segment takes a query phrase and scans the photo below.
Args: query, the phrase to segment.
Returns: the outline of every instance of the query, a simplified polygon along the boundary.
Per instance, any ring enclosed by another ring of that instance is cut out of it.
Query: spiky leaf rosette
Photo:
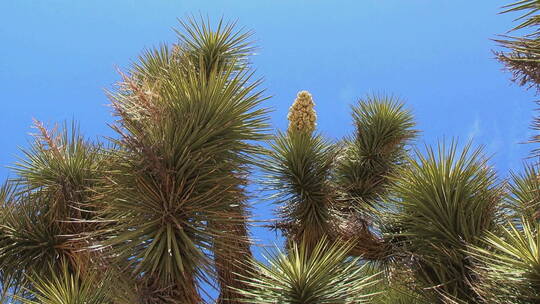
[[[230,72],[234,73],[244,71],[250,67],[249,56],[256,50],[251,41],[252,32],[241,28],[237,30],[235,22],[225,22],[222,18],[214,28],[208,19],[195,20],[192,16],[184,21],[180,20],[181,30],[175,30],[178,37],[178,42],[173,50],[173,59],[190,63],[189,67],[208,79],[214,72]],[[239,296],[231,287],[241,288],[245,287],[239,279],[239,274],[245,274],[243,267],[235,261],[243,259],[248,259],[252,258],[248,229],[249,212],[247,202],[247,197],[239,197],[231,203],[231,207],[229,211],[239,221],[236,223],[210,222],[211,229],[217,229],[237,237],[224,247],[222,242],[213,242],[213,252],[218,285],[220,286],[220,294],[217,300],[217,304],[231,304],[238,303],[233,300]],[[247,185],[247,177],[243,176],[239,180]]]
[[[402,282],[398,282],[382,283],[371,291],[378,294],[369,302],[375,304],[429,304],[434,303],[433,298],[428,298],[426,293],[421,293],[413,291],[410,287],[405,284],[405,283],[410,283],[406,281]]]
[[[513,74],[514,80],[521,85],[526,85],[530,87],[540,88],[540,31],[537,29],[540,24],[540,16],[538,13],[540,10],[540,1],[536,0],[520,0],[505,6],[502,13],[510,13],[517,12],[522,14],[516,20],[521,22],[509,31],[513,32],[518,31],[524,31],[521,37],[508,36],[504,36],[497,41],[509,51],[506,52],[497,52],[497,57]]]
[[[192,63],[192,66],[203,75],[208,76],[213,70],[220,71],[224,71],[231,67],[234,69],[242,70],[249,65],[249,55],[253,54],[255,48],[250,40],[253,33],[242,28],[236,29],[236,22],[225,22],[222,18],[214,28],[208,19],[196,19],[192,17],[180,20],[181,30],[175,30],[179,40],[174,49],[174,55],[180,55],[179,57]]]
[[[389,210],[386,218],[389,226],[393,226],[391,236],[404,258],[401,264],[410,266],[415,272],[416,281],[438,293],[441,299],[452,299],[456,301],[476,301],[476,296],[469,284],[474,275],[470,269],[470,260],[465,251],[468,245],[477,245],[485,233],[496,230],[502,193],[501,187],[497,182],[495,172],[488,166],[481,149],[471,149],[470,145],[465,146],[461,152],[457,152],[457,145],[453,143],[448,147],[440,143],[437,152],[427,147],[427,154],[423,155],[417,151],[415,157],[410,159],[408,165],[401,170],[393,188],[394,204]]]
[[[253,288],[242,293],[247,297],[243,303],[256,304],[269,304],[273,303],[294,304],[353,303],[368,303],[373,295],[368,290],[378,282],[377,274],[365,275],[364,269],[366,265],[361,265],[358,259],[346,259],[352,244],[339,242],[331,244],[323,237],[314,248],[309,249],[306,242],[296,243],[291,244],[288,254],[280,251],[269,254],[268,263],[253,261],[254,268],[258,271],[245,281]]]
[[[469,250],[475,261],[474,269],[478,279],[474,284],[476,290],[486,303],[512,303],[527,304],[538,303],[540,299],[540,231],[538,223],[529,221],[523,217],[520,225],[510,224],[499,233],[489,233],[483,238],[484,246],[472,246]]]
[[[65,124],[62,130],[47,130],[41,122],[36,121],[35,126],[38,131],[34,136],[34,140],[29,149],[23,151],[24,157],[12,167],[17,176],[14,180],[18,185],[19,192],[26,192],[30,197],[41,196],[43,200],[49,201],[48,207],[54,214],[56,220],[62,221],[61,225],[64,230],[65,234],[76,234],[82,232],[87,223],[75,222],[77,220],[91,219],[94,215],[93,211],[88,209],[95,194],[95,189],[100,183],[107,165],[108,161],[102,151],[101,145],[87,140],[81,135],[77,125],[74,121],[69,127]]]
[[[5,182],[0,187],[0,208],[4,208],[8,203],[10,201],[14,198],[16,189],[14,183],[12,182],[7,181]],[[4,210],[2,209],[0,209],[0,210]],[[2,214],[1,212],[0,215]]]
[[[124,85],[131,93],[140,96],[142,102],[136,102],[131,108],[140,109],[141,113],[150,112],[158,115],[159,109],[153,105],[152,100],[160,89],[161,83],[170,78],[169,74],[173,71],[177,74],[186,76],[195,74],[208,80],[211,75],[222,73],[228,73],[229,78],[238,72],[247,75],[246,70],[249,66],[248,57],[253,50],[250,42],[251,32],[235,29],[235,23],[226,23],[220,20],[216,28],[212,28],[208,20],[202,19],[198,21],[193,18],[188,18],[186,22],[180,21],[182,30],[176,30],[178,37],[178,42],[171,51],[166,47],[145,52],[141,58],[139,63],[135,65],[131,80],[126,76]],[[218,303],[235,303],[224,298],[231,298],[231,292],[228,286],[242,287],[235,273],[241,272],[235,264],[233,259],[243,256],[245,260],[251,258],[247,221],[249,214],[243,197],[239,197],[232,203],[229,211],[239,222],[232,224],[211,221],[207,223],[213,228],[238,237],[234,240],[236,244],[231,243],[224,247],[222,242],[214,242],[212,251],[214,256],[217,278],[221,291]],[[239,183],[245,183],[245,177],[240,174],[233,173],[239,177]],[[128,107],[130,100],[125,100]]]
[[[62,249],[66,242],[65,238],[60,237],[61,231],[46,206],[47,201],[36,200],[26,194],[18,196],[16,201],[12,200],[3,208],[2,221],[0,225],[0,263],[2,287],[13,293],[18,293],[30,284],[27,279],[25,273],[45,275],[49,269],[47,264],[56,262],[59,256],[66,257],[69,253]]]
[[[8,214],[8,206],[14,199],[14,195],[15,189],[14,184],[9,182],[5,182],[0,188],[0,225],[4,225],[5,221],[5,218]],[[0,298],[1,303],[8,302],[10,288],[14,288],[12,286],[21,285],[17,283],[17,279],[16,274],[4,271],[0,267],[0,285],[1,289]],[[0,243],[4,240],[5,235],[2,229],[0,229]]]
[[[370,303],[377,304],[429,304],[434,303],[435,299],[431,298],[428,298],[428,294],[418,290],[410,271],[396,271],[397,269],[387,267],[387,263],[381,263],[374,261],[370,261],[366,263],[365,271],[365,275],[378,275],[378,283],[369,288],[369,292],[376,294],[371,300]]]
[[[406,144],[416,136],[417,131],[413,129],[415,125],[412,114],[399,99],[390,96],[374,95],[359,100],[358,104],[353,107],[353,116],[355,128],[354,136],[344,142],[344,149],[339,156],[335,175],[336,181],[349,195],[374,206],[374,201],[384,192],[389,183],[389,179],[404,161],[404,157],[407,155]]]
[[[162,80],[167,79],[172,65],[176,73],[187,73],[187,69],[207,79],[211,73],[216,73],[217,71],[226,72],[230,69],[235,72],[241,72],[250,67],[249,56],[253,54],[255,48],[251,40],[252,32],[242,28],[238,30],[235,22],[225,22],[222,18],[214,27],[209,20],[201,17],[198,21],[195,17],[189,17],[184,20],[179,20],[180,28],[175,30],[178,41],[170,48],[164,45],[159,48],[149,49],[143,52],[138,61],[133,67],[133,72],[130,76],[138,81],[134,83],[128,83],[129,89],[141,94],[146,94],[148,99],[155,95],[154,91],[158,88]]]
[[[510,209],[514,211],[514,218],[519,221],[520,217],[525,217],[530,222],[538,221],[540,218],[540,181],[539,177],[538,164],[526,164],[522,173],[512,173],[512,182],[509,186],[510,194],[509,199]]]
[[[262,166],[267,175],[264,181],[269,190],[274,191],[275,203],[281,206],[279,213],[280,219],[277,227],[282,229],[288,239],[292,241],[298,241],[305,240],[307,248],[313,248],[319,240],[330,232],[331,225],[330,221],[333,201],[333,192],[328,182],[335,154],[335,147],[319,135],[302,132],[290,132],[286,133],[278,133],[272,142],[266,160]]]
[[[381,95],[372,95],[360,100],[353,108],[353,115],[355,131],[352,137],[345,140],[336,162],[333,174],[333,179],[340,191],[341,208],[345,215],[338,228],[338,234],[347,239],[357,238],[358,242],[352,253],[370,259],[383,259],[387,254],[387,248],[379,236],[374,233],[373,224],[374,212],[381,198],[386,192],[392,177],[403,163],[407,152],[406,145],[416,136],[417,131],[413,129],[415,125],[412,114],[399,99],[393,97]]]
[[[117,223],[115,230],[111,231],[106,245],[111,245],[118,258],[129,266],[135,275],[151,278],[154,286],[171,287],[177,294],[174,300],[186,303],[199,303],[200,299],[196,289],[197,280],[213,274],[213,263],[208,252],[216,248],[230,248],[241,238],[224,228],[245,223],[245,215],[235,209],[246,198],[243,187],[253,153],[259,153],[259,148],[252,142],[262,139],[266,123],[265,110],[257,108],[264,98],[258,87],[261,81],[252,81],[250,72],[232,65],[223,70],[213,70],[207,76],[192,68],[189,60],[171,60],[168,48],[163,46],[145,54],[124,83],[124,90],[112,95],[112,102],[120,121],[115,128],[122,137],[117,143],[122,149],[118,152],[117,170],[111,177],[110,196],[104,217]],[[156,76],[145,68],[149,62],[163,62],[161,72]],[[140,89],[140,79],[149,84],[159,83],[149,95]]]
[[[84,249],[89,245],[89,241],[83,237],[85,233],[93,231],[96,227],[91,221],[95,215],[89,204],[93,198],[95,188],[103,174],[105,161],[100,152],[100,147],[83,139],[75,125],[58,132],[49,132],[40,123],[36,123],[39,132],[30,148],[23,151],[25,157],[13,167],[18,176],[12,182],[14,186],[9,196],[3,195],[7,199],[2,208],[2,221],[0,225],[0,267],[3,273],[1,284],[13,290],[19,290],[28,283],[23,274],[47,274],[49,264],[53,264],[61,257],[70,262],[70,269],[87,268],[89,264],[89,254]]]
[[[23,304],[120,304],[136,303],[136,299],[132,298],[127,294],[121,292],[126,289],[119,280],[110,272],[100,272],[96,271],[89,273],[83,274],[78,271],[73,272],[70,268],[69,263],[61,260],[55,265],[50,265],[50,276],[28,276],[33,286],[25,291],[31,296],[31,299],[19,297],[15,297]]]

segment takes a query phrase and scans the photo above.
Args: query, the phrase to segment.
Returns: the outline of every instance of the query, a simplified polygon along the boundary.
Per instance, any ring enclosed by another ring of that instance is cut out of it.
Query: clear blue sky
[[[266,79],[264,85],[273,97],[265,103],[274,109],[271,122],[275,128],[285,128],[288,107],[299,90],[309,90],[315,98],[319,119],[319,130],[333,138],[339,138],[352,131],[349,107],[358,98],[370,92],[385,92],[402,97],[415,114],[419,128],[423,131],[420,142],[432,144],[443,138],[457,137],[463,142],[472,137],[477,144],[484,144],[501,176],[506,176],[509,169],[519,170],[531,147],[518,144],[527,140],[532,134],[528,127],[534,112],[534,93],[511,83],[510,76],[494,58],[491,50],[497,47],[491,39],[511,28],[513,16],[497,14],[508,1],[434,0],[361,0],[339,1],[306,0],[242,1],[118,0],[58,1],[1,0],[0,5],[0,145],[0,179],[9,176],[6,166],[14,162],[20,153],[18,147],[27,145],[33,117],[50,124],[77,119],[86,136],[95,137],[113,134],[106,124],[112,120],[103,89],[108,88],[119,79],[114,66],[125,67],[144,49],[162,42],[173,42],[175,37],[171,28],[177,26],[176,18],[194,14],[206,14],[215,20],[223,16],[255,31],[259,52],[253,60],[258,74]],[[255,210],[259,218],[271,218],[269,207],[262,203]],[[268,243],[275,235],[257,228],[254,235]]]

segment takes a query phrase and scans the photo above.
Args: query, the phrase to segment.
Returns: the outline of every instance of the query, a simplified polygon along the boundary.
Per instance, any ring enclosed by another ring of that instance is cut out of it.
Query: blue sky
[[[94,137],[113,134],[107,125],[112,119],[103,90],[111,87],[119,78],[114,66],[125,67],[144,49],[162,42],[173,42],[175,37],[171,28],[177,26],[177,19],[193,14],[208,15],[213,21],[222,16],[228,19],[238,20],[238,24],[254,30],[259,52],[253,59],[258,75],[264,77],[266,90],[272,97],[265,105],[273,108],[272,121],[274,128],[286,127],[286,113],[298,90],[310,90],[317,104],[319,130],[332,138],[339,138],[351,132],[350,105],[369,92],[382,92],[402,97],[413,111],[422,132],[419,142],[432,144],[443,138],[459,138],[463,143],[471,138],[476,143],[484,145],[501,177],[505,177],[509,169],[519,170],[532,146],[519,144],[527,140],[532,134],[528,127],[534,112],[534,93],[511,83],[510,76],[494,58],[492,51],[496,46],[492,39],[509,29],[515,16],[497,14],[507,1],[431,0],[271,1],[194,1],[126,0],[58,1],[1,0],[0,6],[0,128],[3,132],[0,138],[0,179],[9,176],[7,167],[21,154],[18,149],[27,145],[33,117],[50,124],[76,119],[87,136]],[[274,234],[257,228],[254,235],[267,243],[274,239]],[[261,203],[255,211],[259,218],[270,218],[269,206]]]

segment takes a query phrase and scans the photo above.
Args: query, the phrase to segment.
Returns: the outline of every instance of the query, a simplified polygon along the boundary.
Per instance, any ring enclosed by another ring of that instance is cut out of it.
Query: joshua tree
[[[23,150],[25,157],[13,167],[18,176],[6,184],[1,192],[2,208],[0,231],[0,282],[5,290],[25,293],[32,284],[28,279],[35,275],[45,278],[51,276],[51,270],[60,270],[54,267],[62,261],[69,272],[87,272],[99,258],[91,252],[79,250],[89,245],[90,240],[84,237],[85,233],[94,231],[98,225],[94,221],[96,215],[92,203],[95,189],[101,182],[107,161],[101,152],[101,146],[83,139],[75,125],[57,132],[48,132],[40,122],[35,123],[38,132],[32,145],[28,150]]]
[[[538,28],[540,24],[540,19],[538,15],[540,8],[540,1],[536,0],[521,0],[506,6],[503,13],[518,12],[523,14],[517,20],[521,21],[517,26],[511,29],[510,32],[523,31],[522,37],[510,36],[506,35],[497,41],[508,50],[505,52],[496,52],[497,58],[513,73],[514,79],[517,83],[530,87],[540,88],[540,45]]]
[[[217,30],[211,31],[208,23],[190,21],[179,36],[179,43],[172,49],[165,46],[146,52],[125,77],[118,91],[111,94],[114,110],[119,119],[114,128],[119,135],[113,155],[115,166],[109,174],[102,218],[113,223],[113,229],[103,231],[102,236],[107,239],[102,245],[104,249],[110,249],[118,263],[123,263],[142,289],[160,290],[149,295],[148,303],[163,299],[184,303],[199,303],[201,299],[197,286],[198,282],[214,278],[222,285],[221,303],[232,303],[233,293],[227,287],[241,287],[235,278],[242,271],[232,263],[238,259],[250,257],[249,242],[246,225],[247,216],[245,186],[250,165],[259,148],[251,143],[264,138],[265,110],[257,108],[264,98],[258,81],[253,81],[245,58],[251,49],[246,40],[250,35],[234,31],[232,25],[218,25]]]
[[[339,238],[356,239],[356,244],[350,253],[370,259],[382,259],[386,253],[385,245],[370,225],[378,207],[391,182],[390,178],[402,164],[406,153],[406,144],[415,136],[414,123],[410,112],[403,108],[403,104],[395,98],[383,96],[375,96],[362,99],[353,108],[353,116],[356,129],[354,135],[339,143],[331,143],[318,134],[314,133],[316,116],[313,107],[312,97],[307,91],[301,91],[292,106],[289,115],[289,130],[285,133],[279,133],[271,144],[271,148],[267,162],[263,168],[269,173],[267,183],[271,189],[276,190],[277,203],[284,206],[279,210],[281,221],[275,226],[282,229],[289,240],[293,242],[305,241],[308,252],[323,236],[333,240]]]
[[[522,173],[512,173],[512,182],[509,186],[508,209],[513,212],[514,221],[519,222],[524,218],[529,222],[532,223],[540,220],[540,185],[538,164],[525,164],[524,168]]]
[[[379,282],[377,273],[368,274],[366,270],[367,264],[361,265],[358,258],[350,260],[346,259],[352,247],[352,243],[337,242],[330,246],[323,236],[313,247],[309,248],[306,242],[292,243],[288,253],[280,252],[269,254],[269,265],[255,261],[251,268],[255,270],[246,282],[251,288],[247,291],[241,292],[245,295],[244,304],[265,304],[280,303],[303,304],[338,303],[369,303],[375,294],[369,289]]]
[[[540,24],[540,0],[521,0],[514,3],[507,5],[502,13],[518,13],[522,14],[516,20],[520,23],[509,31],[511,33],[522,33],[521,36],[510,36],[506,35],[497,41],[506,49],[506,52],[502,51],[496,52],[497,57],[513,75],[513,80],[519,84],[528,88],[536,88],[537,92],[540,88],[540,32],[539,28]],[[536,117],[533,122],[532,127],[536,130],[540,130],[540,117]],[[536,143],[540,142],[540,135],[534,135],[531,141]],[[536,147],[532,153],[539,157],[540,151]]]
[[[405,265],[412,273],[416,285],[420,288],[429,288],[439,302],[452,301],[476,303],[477,297],[469,283],[475,278],[470,268],[469,255],[465,252],[468,245],[478,245],[480,238],[491,232],[497,231],[503,194],[503,189],[497,181],[495,173],[488,165],[480,149],[471,150],[469,144],[459,153],[455,143],[448,148],[442,143],[436,153],[432,148],[428,148],[426,157],[418,152],[415,157],[409,159],[408,165],[401,170],[393,188],[393,197],[390,201],[392,205],[385,217],[386,226],[385,230],[396,253],[395,261],[398,266]]]
[[[213,284],[220,290],[215,302],[222,304],[259,303],[309,304],[320,303],[536,303],[540,300],[538,165],[527,165],[524,173],[513,173],[511,183],[500,182],[481,150],[467,145],[460,151],[456,142],[420,151],[412,146],[417,132],[412,114],[398,98],[381,95],[363,97],[352,108],[353,134],[339,141],[328,140],[318,131],[314,99],[308,91],[300,91],[290,109],[288,130],[268,136],[267,111],[260,104],[266,99],[259,80],[254,79],[248,56],[253,52],[249,32],[235,30],[235,25],[220,22],[213,28],[207,20],[181,22],[177,43],[148,50],[124,73],[116,89],[108,93],[117,120],[111,125],[117,135],[105,144],[85,139],[74,124],[50,131],[37,121],[34,142],[13,169],[16,176],[0,187],[0,283],[4,302],[81,304],[86,303],[129,304],[204,303],[203,283]],[[248,229],[251,201],[247,191],[251,171],[257,164],[266,174],[262,182],[272,192],[279,219],[272,225],[286,236],[285,250],[269,254],[268,264],[252,258]],[[537,31],[528,36],[500,41],[511,51],[498,55],[522,84],[536,85]],[[526,0],[510,5],[508,11],[527,11],[518,29],[538,26],[538,1]],[[268,140],[268,149],[261,148],[263,140]]]
[[[499,235],[490,232],[483,240],[490,250],[486,250],[478,246],[471,247],[469,251],[476,261],[475,273],[478,280],[474,286],[477,293],[485,303],[516,303],[531,304],[540,302],[540,230],[536,222],[531,223],[524,217],[519,227],[510,223]]]
[[[410,282],[404,290],[412,301],[440,302],[461,301],[474,303],[478,298],[470,282],[475,278],[467,252],[467,246],[478,245],[481,237],[497,230],[503,204],[503,189],[479,148],[471,152],[470,144],[459,154],[455,142],[448,148],[442,143],[437,152],[428,147],[426,156],[417,151],[414,155],[408,155],[407,143],[416,136],[412,115],[395,98],[376,96],[363,99],[352,109],[356,134],[340,143],[333,144],[314,133],[315,121],[312,98],[307,92],[300,92],[291,109],[289,129],[286,133],[279,133],[272,143],[265,169],[268,173],[267,183],[275,191],[281,220],[275,225],[284,232],[291,247],[302,241],[308,254],[322,238],[332,242],[347,239],[355,244],[349,253],[380,264],[389,277],[391,285],[398,280]],[[423,293],[419,297],[413,293]]]
[[[259,87],[261,81],[253,79],[247,58],[252,50],[248,32],[235,31],[234,24],[219,23],[213,30],[208,22],[189,19],[178,33],[179,41],[173,47],[163,46],[145,52],[123,77],[117,89],[109,94],[117,121],[112,127],[118,134],[109,149],[84,141],[75,129],[57,135],[36,124],[39,131],[35,144],[15,168],[18,177],[2,189],[2,218],[0,237],[0,258],[2,287],[12,292],[23,291],[22,297],[42,299],[46,290],[41,286],[64,280],[73,281],[86,280],[85,273],[98,268],[113,270],[129,282],[140,303],[200,303],[201,295],[197,287],[200,281],[217,281],[221,288],[220,303],[233,303],[238,296],[230,287],[244,287],[237,277],[246,269],[238,267],[234,261],[251,258],[247,228],[246,183],[253,157],[260,151],[255,143],[264,138],[266,111],[258,106],[265,98]],[[56,288],[82,288],[80,294],[90,296],[94,293],[84,292],[89,285],[76,283]],[[61,272],[52,265],[66,264]]]
[[[289,243],[304,242],[305,249],[309,251],[330,231],[332,206],[335,202],[329,180],[333,161],[335,157],[335,148],[320,135],[314,134],[316,115],[314,109],[314,103],[310,94],[306,91],[301,91],[291,107],[288,117],[290,122],[287,133],[278,133],[276,137],[271,143],[271,150],[268,152],[269,156],[262,168],[269,174],[264,182],[268,185],[270,190],[276,191],[277,204],[284,204],[280,212],[281,222],[276,225],[284,231]]]

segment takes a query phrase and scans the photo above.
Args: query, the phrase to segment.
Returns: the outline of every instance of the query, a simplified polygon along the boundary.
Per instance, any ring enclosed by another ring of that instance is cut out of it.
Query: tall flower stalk
[[[289,110],[288,116],[287,117],[289,121],[288,131],[291,133],[296,132],[307,133],[311,133],[315,130],[316,126],[316,122],[317,116],[314,108],[315,104],[313,100],[312,95],[307,91],[300,91],[297,96]]]

